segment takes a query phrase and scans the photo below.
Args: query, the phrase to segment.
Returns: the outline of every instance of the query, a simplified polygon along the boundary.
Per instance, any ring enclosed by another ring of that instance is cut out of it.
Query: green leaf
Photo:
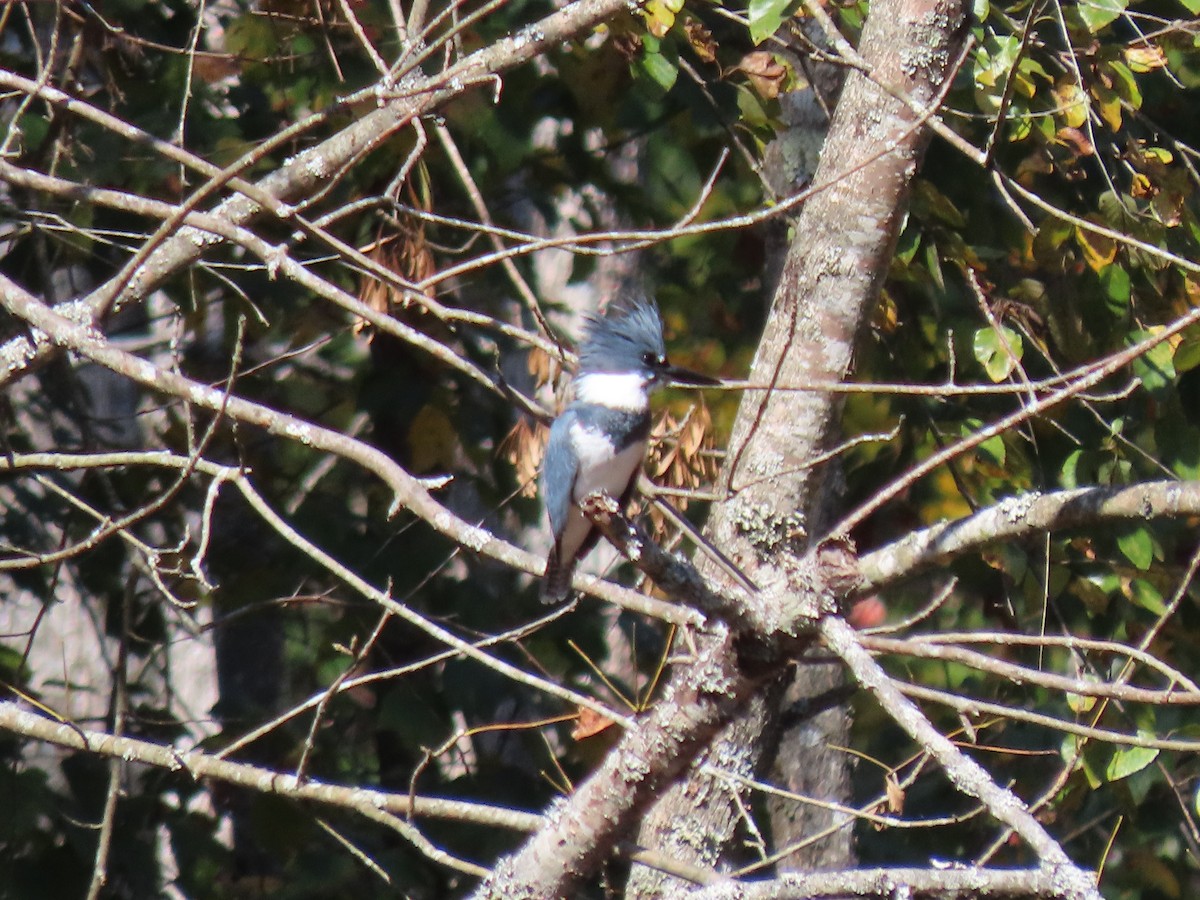
[[[1080,17],[1088,29],[1094,34],[1113,22],[1126,10],[1127,0],[1081,0],[1078,10]]]
[[[1200,0],[1180,0],[1181,5],[1185,7],[1188,11],[1194,15],[1200,15]]]
[[[902,232],[898,242],[894,257],[907,264],[912,262],[921,245],[921,230],[916,227],[906,227]]]
[[[1149,532],[1142,527],[1131,532],[1125,533],[1117,538],[1118,546],[1123,554],[1134,566],[1143,571],[1148,570],[1154,559],[1153,544]]]
[[[793,0],[751,0],[748,10],[748,16],[750,35],[752,40],[756,45],[761,43],[775,33],[781,26],[785,18],[789,17],[798,4]]]
[[[1106,771],[1106,778],[1108,782],[1118,781],[1142,770],[1156,759],[1159,753],[1157,749],[1145,747],[1125,747],[1116,751],[1108,764]],[[1139,736],[1152,737],[1148,734],[1144,735],[1139,730]]]
[[[1013,35],[994,35],[989,37],[975,55],[973,73],[976,101],[984,111],[993,112],[998,109],[1003,95],[1008,74],[1016,61],[1021,45],[1020,39]]]
[[[1074,489],[1079,486],[1080,482],[1078,470],[1085,452],[1081,450],[1074,450],[1065,459],[1061,470],[1059,480],[1062,487],[1069,490]]]
[[[996,435],[982,442],[976,449],[977,455],[989,457],[997,466],[1004,467],[1006,458],[1006,447],[1002,435]]]
[[[1200,429],[1188,423],[1180,413],[1172,411],[1162,417],[1155,425],[1154,438],[1158,451],[1158,458],[1182,479],[1192,481],[1200,479]]]
[[[1075,228],[1072,224],[1056,218],[1048,218],[1039,227],[1033,243],[1033,252],[1036,259],[1041,262],[1055,262],[1061,254],[1062,245],[1074,234]]]
[[[1069,693],[1068,691],[1065,698],[1070,709],[1075,713],[1079,715],[1089,712],[1093,708],[1097,702],[1098,698],[1094,696]],[[1082,676],[1082,680],[1089,684],[1095,684],[1100,680],[1091,674]]]
[[[1019,362],[1023,354],[1023,342],[1019,334],[1006,326],[1001,326],[999,331],[989,326],[978,330],[974,335],[973,350],[975,356],[993,382],[1000,382],[1009,376]]]
[[[964,229],[967,224],[966,218],[950,199],[931,182],[925,179],[918,179],[914,181],[911,208],[919,218],[937,219],[959,230]]]
[[[638,63],[639,69],[665,92],[672,88],[678,76],[678,66],[664,55],[658,52],[652,52],[647,48]]]
[[[1174,369],[1178,373],[1189,371],[1200,364],[1200,331],[1190,329],[1183,334],[1182,339],[1174,351],[1173,360]]]
[[[1141,108],[1142,102],[1142,95],[1135,76],[1129,68],[1121,62],[1112,61],[1106,66],[1113,75],[1113,86],[1118,96],[1135,109]]]
[[[248,14],[235,20],[228,26],[225,36],[225,46],[230,53],[256,61],[268,58],[278,52],[279,48],[277,29],[266,17]]]
[[[926,243],[924,247],[926,267],[933,281],[940,291],[944,292],[946,288],[943,274],[939,258],[939,252],[936,243],[931,241]]]
[[[1108,572],[1096,571],[1083,572],[1072,584],[1072,593],[1082,602],[1089,613],[1094,616],[1102,615],[1108,610],[1111,600],[1119,586],[1116,576]]]
[[[1135,376],[1139,378],[1144,388],[1151,392],[1163,392],[1172,385],[1176,376],[1173,360],[1173,350],[1168,341],[1162,341],[1144,354],[1133,361],[1132,368]],[[1137,331],[1130,335],[1130,342],[1134,343],[1148,336],[1146,331]]]
[[[1145,609],[1156,616],[1160,616],[1166,613],[1166,604],[1157,588],[1145,579],[1138,578],[1133,580],[1130,586],[1129,599],[1137,606]]]
[[[1099,279],[1107,299],[1105,306],[1112,315],[1120,319],[1124,318],[1129,308],[1131,299],[1131,279],[1125,268],[1119,264],[1113,263],[1102,269],[1099,273]]]

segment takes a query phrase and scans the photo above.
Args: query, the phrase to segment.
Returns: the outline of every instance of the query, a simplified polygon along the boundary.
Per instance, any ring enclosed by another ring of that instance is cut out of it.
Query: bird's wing
[[[571,446],[570,429],[577,420],[577,414],[569,408],[553,422],[544,458],[541,477],[540,492],[556,541],[562,536],[571,509],[573,488],[578,474],[578,460]]]

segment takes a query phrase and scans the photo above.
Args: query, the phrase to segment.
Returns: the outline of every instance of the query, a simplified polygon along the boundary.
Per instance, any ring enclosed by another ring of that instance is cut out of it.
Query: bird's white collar
[[[575,385],[575,399],[580,402],[630,412],[643,412],[649,407],[648,389],[648,380],[642,373],[599,373],[593,372],[578,376]]]

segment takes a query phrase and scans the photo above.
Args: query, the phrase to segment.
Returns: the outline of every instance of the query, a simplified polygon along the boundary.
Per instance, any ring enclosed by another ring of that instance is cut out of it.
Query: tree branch
[[[542,20],[485,46],[438,75],[408,78],[399,93],[386,80],[362,93],[364,97],[376,96],[383,105],[331,137],[287,160],[281,167],[254,184],[254,196],[269,199],[279,214],[285,205],[326,184],[330,175],[413,120],[499,73],[537,57],[550,48],[589,29],[627,8],[627,0],[576,0]],[[111,283],[101,286],[86,297],[61,304],[57,313],[76,323],[91,323],[115,300],[126,303],[145,297],[175,273],[198,260],[211,243],[178,232],[158,246],[132,274],[119,299],[111,296]],[[16,378],[49,353],[53,345],[34,336],[14,338],[0,346],[0,386]],[[245,224],[260,215],[264,204],[241,193],[223,201],[211,213],[235,225]],[[54,98],[70,109],[81,102],[51,88],[31,82],[27,89],[46,99]]]
[[[1088,487],[1046,494],[1032,493],[1008,499],[972,515],[915,532],[892,544],[862,556],[859,561],[862,582],[857,593],[869,593],[945,564],[967,552],[995,542],[1019,540],[1049,531],[1075,529],[1108,521],[1143,521],[1156,518],[1200,515],[1200,482],[1162,481],[1119,487]]]
[[[353,438],[274,409],[226,393],[164,369],[117,348],[92,329],[75,323],[41,302],[0,273],[0,305],[57,344],[75,351],[87,358],[146,387],[221,413],[230,419],[259,427],[270,433],[337,456],[358,465],[380,478],[394,494],[392,512],[407,509],[460,545],[522,571],[540,575],[545,560],[500,539],[485,529],[467,523],[433,499],[426,486],[378,449]],[[695,613],[598,579],[577,575],[574,586],[607,601],[679,625],[697,625],[703,620]]]
[[[1077,900],[1089,896],[1063,883],[1053,869],[1007,870],[973,868],[923,869],[897,868],[785,874],[774,880],[755,883],[729,883],[700,890],[689,895],[696,900],[816,900],[820,898],[878,898],[882,900],[904,897],[913,900],[994,900],[1035,897],[1039,900]]]
[[[186,770],[194,779],[211,778],[259,792],[301,799],[358,811],[381,810],[399,815],[447,819],[519,831],[532,831],[543,821],[541,816],[505,808],[454,800],[421,797],[362,788],[350,788],[312,779],[298,779],[293,775],[250,764],[220,759],[201,750],[183,750],[139,739],[83,729],[72,723],[56,722],[26,710],[14,701],[0,701],[0,730],[71,749],[84,750],[104,757],[117,758],[175,772]]]
[[[1091,900],[1101,900],[1092,876],[1075,866],[1060,846],[1012,792],[996,784],[980,765],[961,751],[935,728],[914,704],[902,695],[896,685],[860,643],[853,629],[842,619],[829,615],[821,620],[820,632],[826,646],[843,660],[857,682],[871,693],[894,721],[937,760],[952,783],[961,791],[979,800],[998,821],[1012,829],[1053,873],[1065,896]]]
[[[519,852],[497,864],[491,875],[472,896],[479,898],[548,898],[568,896],[579,881],[590,874],[636,824],[642,814],[760,685],[744,673],[735,652],[713,653],[679,670],[664,695],[635,728],[630,729],[593,775],[568,798],[550,808],[543,826]],[[724,643],[731,644],[733,639],[726,633]]]

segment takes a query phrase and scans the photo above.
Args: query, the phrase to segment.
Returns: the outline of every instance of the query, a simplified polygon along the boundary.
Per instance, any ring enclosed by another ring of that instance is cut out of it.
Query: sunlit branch
[[[1078,529],[1108,521],[1145,521],[1162,517],[1177,517],[1200,514],[1200,482],[1166,481],[1145,483],[1119,487],[1087,487],[1045,494],[1035,492],[1010,498],[962,519],[946,522],[912,533],[892,544],[862,556],[859,562],[862,577],[861,592],[870,592],[928,570],[991,543],[1026,538],[1045,532]]]
[[[106,757],[116,757],[175,772],[185,771],[195,779],[211,778],[259,792],[275,794],[356,810],[368,808],[404,815],[453,820],[520,831],[530,831],[541,825],[541,816],[505,808],[456,800],[419,797],[370,789],[340,786],[314,779],[298,779],[287,773],[245,763],[220,759],[203,750],[184,750],[135,738],[123,737],[57,722],[29,711],[12,701],[0,701],[0,730],[72,749],[80,749]]]
[[[46,333],[55,344],[75,350],[87,358],[146,387],[215,411],[219,410],[233,420],[261,428],[276,436],[301,443],[315,450],[332,453],[374,474],[393,492],[393,512],[405,508],[460,545],[522,571],[541,575],[545,560],[512,545],[480,527],[469,525],[432,498],[425,484],[408,473],[382,451],[333,430],[204,385],[118,349],[93,330],[69,321],[0,273],[0,304],[34,328]],[[602,580],[576,575],[575,586],[604,600],[676,624],[699,624],[701,618],[692,611],[667,604]]]
[[[407,665],[389,668],[349,678],[337,685],[337,692],[343,692],[367,685],[395,679],[429,668],[458,656],[458,651],[450,649],[437,653]],[[317,706],[329,691],[322,691],[309,697],[273,719],[258,726],[226,746],[214,755],[218,758],[223,758],[260,739],[302,713]],[[564,606],[543,617],[503,633],[471,642],[480,650],[503,643],[514,642],[539,630],[550,622],[558,619],[571,610],[571,606]]]
[[[879,869],[784,874],[775,879],[758,882],[739,882],[696,891],[689,895],[696,900],[817,900],[850,897],[879,900],[891,900],[898,897],[927,898],[939,900],[1022,900],[1033,896],[1043,900],[1081,900],[1086,897],[1099,897],[1098,893],[1082,891],[1075,883],[1065,883],[1056,869],[1051,867],[1027,870],[970,868],[930,869],[890,867]]]
[[[1023,722],[1078,737],[1123,746],[1192,753],[1200,751],[1200,740],[1162,738],[1147,734],[1137,733],[1130,734],[1100,727],[1086,725],[1027,709],[1023,709],[914,684],[894,681],[892,686],[907,696],[946,706],[968,716],[985,714]]]
[[[923,635],[920,640],[927,644],[981,644],[991,646],[1033,647],[1042,649],[1055,647],[1078,651],[1108,654],[1134,661],[1157,672],[1170,682],[1178,685],[1190,693],[1200,693],[1200,686],[1183,673],[1142,649],[1113,641],[1094,639],[1069,635],[1029,635],[1011,632],[982,631],[978,632],[939,632]]]
[[[979,800],[998,821],[1009,827],[1037,854],[1043,865],[1056,870],[1063,890],[1075,892],[1066,895],[1100,899],[1092,876],[1075,866],[1062,848],[1011,791],[996,784],[982,767],[937,730],[913,703],[902,695],[896,684],[862,646],[852,628],[841,618],[828,616],[821,620],[819,628],[825,645],[842,659],[859,685],[870,692],[894,721],[922,747],[935,757],[953,784],[961,791]]]
[[[259,258],[269,273],[281,274],[384,333],[417,347],[491,391],[519,403],[525,411],[537,418],[545,418],[548,414],[533,401],[507,387],[501,388],[495,379],[470,361],[419,330],[369,306],[290,256],[285,247],[271,245],[249,229],[235,225],[221,217],[210,213],[192,212],[183,221],[197,231],[188,233],[198,242],[212,242],[208,235],[243,247]],[[170,204],[116,191],[96,188],[20,169],[0,159],[0,180],[74,199],[83,199],[113,208],[157,218],[169,218],[177,209]],[[495,324],[489,317],[463,315],[462,320],[485,325]],[[446,309],[434,304],[447,320],[453,318]],[[346,245],[340,245],[359,258],[362,254]],[[391,274],[372,262],[377,274]],[[524,338],[525,333],[510,329]]]
[[[294,156],[254,185],[256,200],[238,194],[222,202],[212,212],[235,224],[243,224],[260,214],[264,206],[286,219],[288,203],[323,185],[329,174],[362,152],[365,146],[374,146],[413,119],[451,99],[491,75],[527,61],[576,34],[586,30],[626,8],[623,0],[577,0],[525,29],[492,42],[432,78],[415,78],[403,97],[389,99],[379,93],[382,107],[371,111],[336,134]],[[129,272],[129,289],[121,289],[122,301],[142,298],[176,272],[199,259],[206,244],[173,234],[134,271]],[[13,338],[0,347],[1,383],[28,369],[32,362],[50,350],[49,345],[39,345],[24,338]],[[90,322],[117,298],[113,288],[124,283],[123,277],[110,281],[80,301],[71,301],[59,312],[78,321]],[[140,140],[140,132],[115,118],[104,126],[132,140]],[[21,78],[22,89],[37,92],[39,96],[50,89]],[[78,101],[57,92],[68,111],[82,106]],[[13,74],[0,72],[0,85],[15,86]],[[153,145],[168,158],[176,151]],[[371,88],[362,97],[373,96]]]
[[[1047,411],[1097,385],[1154,348],[1200,320],[1200,308],[1195,308],[1153,334],[1095,364],[1090,372],[1064,387],[1026,405],[944,448],[911,468],[835,524],[828,532],[831,536],[846,535],[877,511],[932,471],[1013,427]]]
[[[1200,706],[1200,692],[1177,689],[1174,685],[1163,689],[1142,688],[1116,682],[1111,683],[1061,675],[1056,673],[1017,664],[963,648],[925,642],[919,638],[893,639],[865,635],[860,639],[867,650],[893,655],[955,662],[998,677],[1012,684],[1038,686],[1072,695],[1114,699],[1127,702],[1169,706]]]

